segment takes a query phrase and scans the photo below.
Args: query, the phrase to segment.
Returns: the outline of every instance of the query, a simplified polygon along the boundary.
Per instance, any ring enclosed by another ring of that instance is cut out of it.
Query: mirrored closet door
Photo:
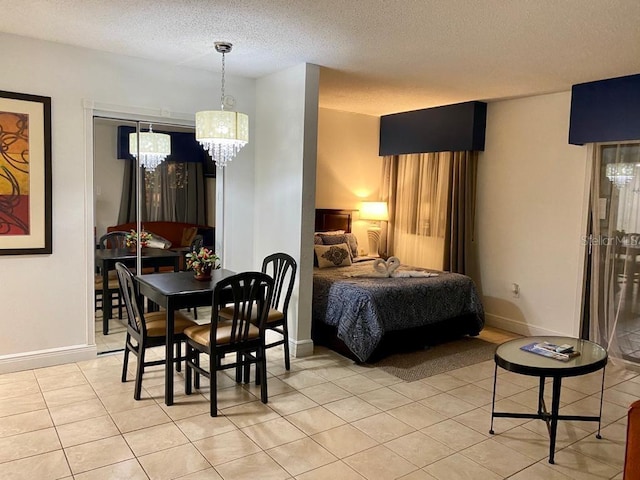
[[[171,271],[184,268],[184,257],[194,239],[202,239],[204,245],[213,246],[215,241],[215,168],[210,159],[195,139],[193,127],[98,117],[94,117],[94,236],[96,249],[95,262],[95,328],[98,353],[123,350],[126,333],[126,309],[120,299],[114,267],[115,261],[122,260],[134,271],[145,273]]]

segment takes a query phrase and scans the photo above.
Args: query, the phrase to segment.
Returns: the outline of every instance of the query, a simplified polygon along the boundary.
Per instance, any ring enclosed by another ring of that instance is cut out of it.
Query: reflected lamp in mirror
[[[379,252],[381,229],[380,222],[389,220],[387,202],[362,202],[360,209],[360,219],[371,222],[367,231],[369,244],[369,256],[379,256]]]
[[[627,163],[611,163],[606,165],[606,175],[609,180],[619,189],[628,184],[629,184],[634,177],[635,164]]]
[[[160,133],[153,132],[151,123],[148,132],[131,133],[129,136],[130,154],[136,158],[140,155],[140,165],[148,171],[154,171],[157,166],[164,161],[167,156],[171,154],[171,139],[169,135]],[[141,141],[138,149],[138,137]]]

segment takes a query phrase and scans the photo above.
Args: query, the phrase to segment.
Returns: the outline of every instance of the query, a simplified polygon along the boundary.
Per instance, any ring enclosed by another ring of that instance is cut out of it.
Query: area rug
[[[493,359],[497,344],[470,337],[464,337],[460,339],[429,347],[418,351],[394,354],[383,358],[370,366],[379,368],[397,377],[410,382],[418,380],[466,366]]]

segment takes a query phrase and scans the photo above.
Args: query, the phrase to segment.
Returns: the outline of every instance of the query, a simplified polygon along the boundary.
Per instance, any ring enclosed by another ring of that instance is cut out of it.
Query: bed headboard
[[[330,209],[316,209],[315,218],[315,231],[318,232],[334,230],[343,230],[346,232],[351,232],[352,220],[352,210]]]

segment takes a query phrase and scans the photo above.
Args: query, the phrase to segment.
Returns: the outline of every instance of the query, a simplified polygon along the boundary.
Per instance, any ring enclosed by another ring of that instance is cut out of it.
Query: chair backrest
[[[255,323],[262,333],[265,324],[273,291],[274,281],[270,276],[261,272],[243,272],[224,279],[216,284],[213,295],[213,304],[211,322],[211,346],[216,345],[217,329],[224,329],[229,338],[228,345],[232,348],[239,343],[251,340],[249,333],[251,330],[255,331],[256,326],[251,322],[252,318],[257,319]],[[221,310],[227,313],[224,317],[220,315]]]
[[[196,235],[195,235],[190,245],[190,250],[191,252],[196,251],[198,251],[203,247],[204,243],[203,236],[198,234]]]
[[[626,445],[623,476],[624,480],[640,479],[640,399],[631,404],[628,411],[627,424]]]
[[[114,231],[105,234],[100,237],[99,244],[101,250],[107,249],[126,248],[126,240],[127,232],[121,231]]]
[[[146,325],[144,315],[143,300],[139,293],[138,286],[132,273],[127,266],[118,261],[115,266],[117,272],[120,290],[122,296],[125,304],[128,320],[128,331],[139,341],[142,335],[146,335]]]
[[[263,261],[262,268],[262,272],[271,276],[274,280],[274,291],[271,303],[271,307],[281,312],[286,316],[295,281],[297,266],[295,259],[286,253],[275,253],[266,257]]]

